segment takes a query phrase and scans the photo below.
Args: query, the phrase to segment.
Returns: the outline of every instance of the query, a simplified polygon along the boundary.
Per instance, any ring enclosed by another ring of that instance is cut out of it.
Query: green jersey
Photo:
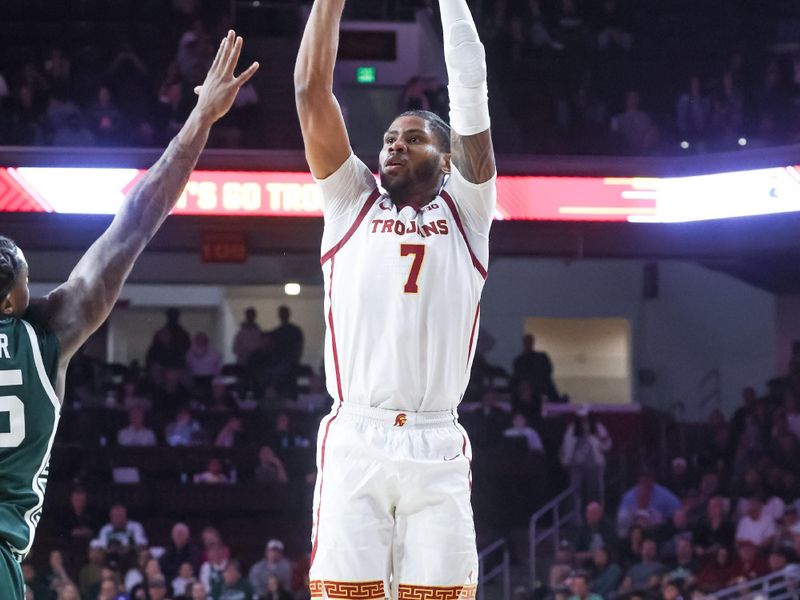
[[[16,560],[22,560],[31,548],[36,527],[41,516],[49,468],[49,459],[60,415],[60,404],[55,389],[59,357],[59,343],[54,333],[30,320],[0,317],[0,543],[6,543]]]

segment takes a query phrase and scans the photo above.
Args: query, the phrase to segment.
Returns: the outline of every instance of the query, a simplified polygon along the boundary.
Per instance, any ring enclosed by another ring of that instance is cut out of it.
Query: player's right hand
[[[225,115],[231,107],[238,91],[255,73],[259,66],[259,62],[254,62],[236,78],[234,74],[234,70],[238,61],[241,51],[243,39],[231,29],[221,43],[215,58],[202,85],[196,87],[194,91],[199,96],[197,108],[202,114],[213,122]]]

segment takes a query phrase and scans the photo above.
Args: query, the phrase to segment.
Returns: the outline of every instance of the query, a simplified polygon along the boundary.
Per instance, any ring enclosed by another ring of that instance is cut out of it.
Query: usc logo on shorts
[[[401,413],[397,415],[394,423],[394,427],[402,427],[406,424],[407,420],[407,416],[405,413]]]

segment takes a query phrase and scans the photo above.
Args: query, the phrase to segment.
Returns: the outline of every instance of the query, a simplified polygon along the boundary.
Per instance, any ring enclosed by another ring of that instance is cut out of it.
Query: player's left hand
[[[240,56],[243,39],[231,29],[221,43],[215,58],[202,85],[195,87],[194,91],[199,96],[197,108],[203,115],[215,121],[225,115],[231,107],[238,91],[255,73],[259,66],[259,62],[254,62],[243,72],[238,77],[234,76],[234,70]]]

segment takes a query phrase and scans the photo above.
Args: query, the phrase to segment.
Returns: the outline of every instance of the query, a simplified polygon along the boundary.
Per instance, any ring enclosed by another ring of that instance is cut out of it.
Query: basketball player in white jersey
[[[325,280],[326,364],[328,390],[335,400],[331,414],[322,421],[318,443],[318,473],[315,493],[310,582],[312,597],[376,600],[386,597],[411,600],[451,600],[474,597],[479,570],[470,499],[470,444],[455,412],[468,382],[478,328],[480,298],[488,263],[488,236],[496,199],[494,155],[489,130],[485,54],[465,0],[440,0],[450,98],[450,127],[434,114],[422,111],[401,114],[387,127],[380,156],[381,192],[370,170],[353,154],[332,85],[343,0],[315,0],[304,34],[295,70],[296,99],[309,166],[323,194],[325,223],[321,262]]]

